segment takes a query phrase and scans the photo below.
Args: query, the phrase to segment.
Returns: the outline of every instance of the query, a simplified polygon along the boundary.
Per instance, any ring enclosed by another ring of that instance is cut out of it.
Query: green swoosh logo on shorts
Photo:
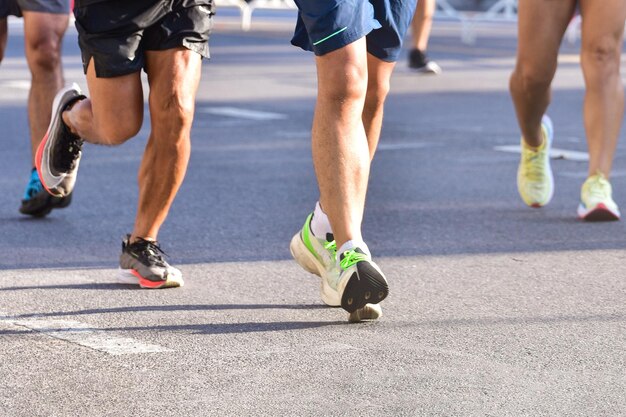
[[[348,28],[346,27],[342,28],[337,31],[318,41],[313,43],[314,47],[315,46],[323,42],[340,33],[346,30]]]

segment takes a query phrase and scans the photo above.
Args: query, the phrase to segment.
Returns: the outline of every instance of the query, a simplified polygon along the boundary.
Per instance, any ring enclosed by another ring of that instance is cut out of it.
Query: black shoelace
[[[154,265],[162,267],[165,267],[167,264],[164,259],[167,255],[160,247],[157,241],[150,241],[140,238],[135,242],[129,245],[131,250],[139,255],[141,261],[148,261],[144,262],[150,265]]]
[[[58,150],[55,154],[55,167],[63,172],[68,172],[74,169],[82,148],[83,140],[79,137],[70,132],[68,128],[63,123],[63,134],[60,139],[58,145]]]

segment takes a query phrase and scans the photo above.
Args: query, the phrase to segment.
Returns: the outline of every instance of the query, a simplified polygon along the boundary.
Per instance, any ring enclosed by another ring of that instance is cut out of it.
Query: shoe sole
[[[382,307],[378,304],[367,304],[362,308],[357,310],[349,314],[348,322],[352,323],[356,323],[364,321],[377,320],[382,316]]]
[[[342,293],[341,303],[341,307],[350,313],[352,313],[364,307],[369,304],[377,304],[384,300],[389,294],[389,289],[387,281],[380,269],[371,261],[367,262],[363,261],[356,264],[356,269],[352,275],[347,281]]]
[[[184,282],[182,279],[182,275],[174,274],[169,275],[166,281],[156,282],[143,278],[135,269],[125,269],[119,268],[117,276],[118,282],[126,284],[131,284],[138,285],[142,288],[149,289],[156,289],[180,287],[184,286]]]
[[[616,221],[620,220],[620,215],[612,211],[603,204],[601,203],[594,208],[590,210],[586,210],[581,204],[578,209],[578,214],[579,218],[585,221],[595,222],[610,221]]]
[[[40,202],[39,207],[29,207],[28,204],[38,202],[41,198],[36,195],[32,199],[25,202],[23,200],[18,212],[38,218],[44,217],[50,213],[54,209],[60,209],[68,207],[71,203],[72,199],[72,194],[70,194],[66,197],[62,198],[52,196],[46,191],[44,192],[46,201]],[[37,199],[37,201],[30,201],[33,199]]]
[[[48,166],[50,163],[49,150],[47,150],[48,141],[50,133],[53,129],[57,128],[59,123],[62,123],[62,114],[59,110],[62,101],[67,93],[71,91],[69,87],[61,91],[66,91],[63,93],[59,92],[55,97],[53,103],[52,108],[54,112],[47,130],[43,138],[36,151],[36,168],[40,179],[43,186],[48,193],[56,197],[65,197],[70,194],[72,190],[59,191],[56,187],[62,184],[65,177],[58,180],[56,185],[46,184],[45,177],[42,171],[42,165],[44,154],[44,152],[48,151],[46,162]],[[77,161],[76,169],[77,171],[79,161]]]

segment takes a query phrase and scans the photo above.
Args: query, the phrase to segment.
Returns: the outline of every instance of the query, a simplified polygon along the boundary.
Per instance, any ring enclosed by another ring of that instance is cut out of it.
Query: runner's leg
[[[96,144],[113,145],[120,144],[137,134],[141,127],[143,120],[143,91],[139,72],[108,78],[100,78],[96,77],[93,58],[88,66],[86,77],[88,85],[90,98],[77,102],[70,110],[63,112],[63,119],[72,132],[76,134],[88,142]]]
[[[151,118],[151,132],[144,154],[139,173],[139,198],[137,215],[131,241],[137,237],[156,240],[159,229],[166,217],[170,207],[185,175],[190,153],[190,132],[193,119],[196,92],[199,84],[201,68],[201,55],[181,47],[162,51],[146,51],[146,65],[150,86],[150,95],[149,102]]]
[[[28,108],[32,153],[32,166],[35,166],[35,156],[37,148],[47,129],[50,122],[50,111],[55,94],[61,89],[64,84],[61,60],[61,49],[63,36],[68,26],[69,14],[60,14],[23,11],[25,42],[25,53],[31,74],[31,87],[29,93]]]
[[[624,89],[620,73],[620,65],[624,28],[624,22],[626,18],[626,3],[622,0],[605,0],[601,2],[585,0],[581,2],[582,24],[582,38],[581,61],[586,87],[584,103],[584,121],[590,158],[589,167],[589,176],[601,172],[608,178],[610,173],[624,113]]]
[[[379,140],[382,126],[384,105],[389,90],[390,78],[393,70],[395,66],[395,62],[388,62],[380,60],[372,55],[368,54],[367,58],[368,66],[368,85],[362,118],[368,143],[370,156],[370,160],[373,159]]]
[[[510,79],[510,90],[522,135],[527,144],[534,147],[540,146],[542,142],[541,127],[541,120],[550,102],[550,86],[556,70],[558,52],[561,41],[576,6],[576,0],[524,0],[518,4],[518,46],[516,67]]]
[[[367,89],[367,58],[365,38],[361,39],[337,50],[316,57],[318,80],[318,93],[312,132],[312,147],[314,164],[320,190],[320,202],[330,221],[335,238],[338,247],[350,240],[362,241],[361,226],[369,173],[370,158],[366,134],[363,124],[362,117]]]

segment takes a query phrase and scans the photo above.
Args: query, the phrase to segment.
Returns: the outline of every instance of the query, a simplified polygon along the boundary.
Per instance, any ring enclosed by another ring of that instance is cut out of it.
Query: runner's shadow
[[[81,284],[69,284],[47,285],[18,286],[6,287],[0,287],[0,291],[16,291],[39,290],[62,290],[66,289],[73,290],[141,290],[141,288],[137,285],[118,283],[85,283]]]
[[[320,304],[205,304],[183,305],[164,305],[142,306],[129,306],[109,308],[92,309],[39,313],[32,313],[16,315],[11,315],[8,319],[15,320],[33,318],[42,318],[66,316],[78,316],[98,314],[112,314],[132,312],[164,312],[187,311],[213,311],[236,310],[324,310],[332,307]]]
[[[248,333],[285,331],[313,329],[317,328],[342,325],[355,325],[344,321],[332,321],[328,322],[314,321],[301,322],[285,321],[277,322],[254,322],[232,323],[200,324],[169,325],[155,326],[116,327],[106,328],[86,328],[82,327],[78,329],[66,328],[52,329],[48,329],[44,332],[40,330],[32,329],[16,329],[0,330],[0,336],[5,335],[22,335],[29,334],[33,332],[50,333],[50,332],[59,333],[67,332],[70,333],[78,331],[83,332],[93,331],[102,332],[150,331],[165,332],[188,332],[199,335],[240,334]],[[19,324],[19,320],[16,320],[16,324]]]

